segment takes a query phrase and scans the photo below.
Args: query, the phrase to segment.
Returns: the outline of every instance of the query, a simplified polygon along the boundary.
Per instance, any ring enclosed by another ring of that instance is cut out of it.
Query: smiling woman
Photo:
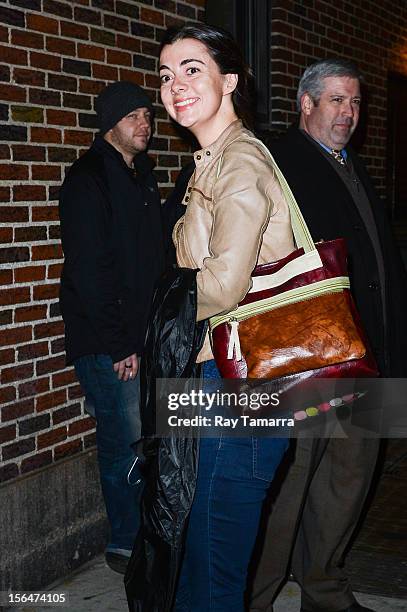
[[[167,31],[161,49],[160,60],[161,98],[168,113],[175,121],[192,132],[202,148],[194,153],[195,171],[189,182],[184,200],[185,213],[175,226],[173,236],[179,266],[199,270],[197,274],[197,319],[202,320],[234,309],[251,288],[251,273],[256,265],[279,259],[289,254],[294,247],[288,206],[263,146],[247,128],[250,124],[250,110],[248,90],[249,71],[234,40],[227,32],[203,23]],[[172,499],[167,509],[177,527],[172,544],[175,551],[183,548],[182,568],[166,557],[148,580],[150,587],[145,606],[137,600],[137,610],[212,612],[216,610],[243,612],[248,565],[256,537],[263,500],[287,446],[286,438],[228,438],[224,432],[220,438],[201,438],[196,483],[193,477],[196,464],[188,457],[182,457],[183,472],[180,478],[186,487],[159,500],[167,508],[169,496],[179,499],[179,505]],[[220,378],[207,337],[197,360],[203,363],[203,378]],[[180,465],[175,455],[163,470],[157,465],[160,481],[173,478],[169,471]],[[179,517],[189,503],[188,528],[179,529]]]

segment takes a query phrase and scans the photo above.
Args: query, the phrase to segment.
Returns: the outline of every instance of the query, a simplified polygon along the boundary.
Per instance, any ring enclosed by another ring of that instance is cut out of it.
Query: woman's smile
[[[184,110],[187,110],[200,99],[197,97],[194,98],[190,98],[184,99],[178,101],[174,101],[174,107],[178,109],[177,110],[181,112]]]

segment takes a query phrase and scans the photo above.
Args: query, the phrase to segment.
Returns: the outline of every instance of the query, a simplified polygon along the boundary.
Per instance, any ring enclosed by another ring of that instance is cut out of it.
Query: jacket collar
[[[242,120],[235,120],[224,130],[214,143],[203,149],[199,150],[194,153],[194,160],[197,168],[201,167],[211,162],[225,147],[229,143],[239,136],[243,128]]]
[[[92,147],[96,149],[101,155],[111,157],[119,161],[119,162],[127,172],[133,174],[133,170],[127,166],[121,153],[99,134],[97,134],[94,140]],[[146,176],[151,172],[155,165],[153,160],[148,156],[146,152],[140,152],[133,158],[133,166],[137,173]]]

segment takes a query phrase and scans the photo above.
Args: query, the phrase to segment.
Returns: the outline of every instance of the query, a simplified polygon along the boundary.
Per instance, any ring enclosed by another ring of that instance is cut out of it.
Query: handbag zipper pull
[[[235,357],[238,362],[242,359],[240,343],[239,335],[238,331],[239,321],[233,318],[229,320],[230,331],[230,335],[228,347],[227,359],[233,359],[233,354],[235,351]]]

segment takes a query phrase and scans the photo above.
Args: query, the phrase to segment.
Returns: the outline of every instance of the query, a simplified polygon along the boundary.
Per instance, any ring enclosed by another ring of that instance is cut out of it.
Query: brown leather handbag
[[[264,147],[289,205],[294,236],[298,249],[281,260],[256,267],[252,275],[252,289],[232,312],[211,317],[210,328],[213,352],[219,370],[223,378],[262,378],[273,379],[287,376],[301,379],[312,377],[371,377],[380,375],[371,351],[352,297],[347,269],[345,241],[341,239],[315,244],[288,184],[268,150]]]

